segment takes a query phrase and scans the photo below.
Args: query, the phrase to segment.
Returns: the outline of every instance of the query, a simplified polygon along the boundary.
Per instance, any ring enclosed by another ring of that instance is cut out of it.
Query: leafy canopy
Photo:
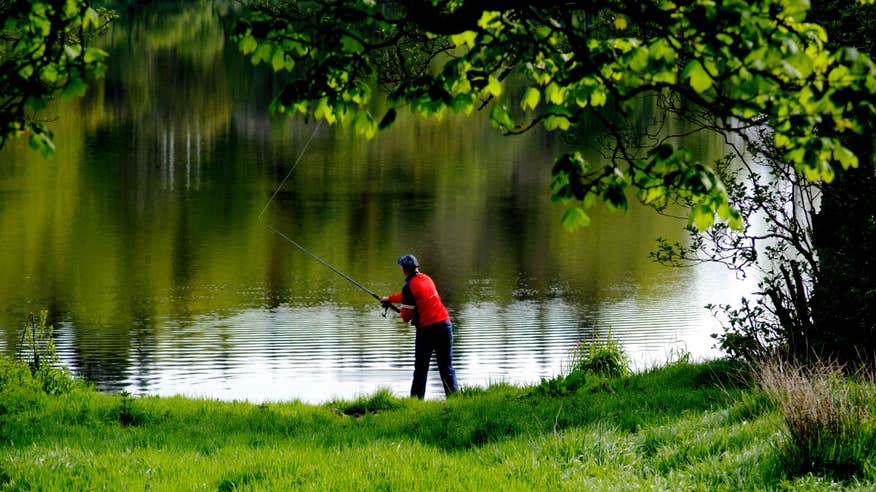
[[[271,105],[276,112],[307,115],[348,126],[369,138],[393,123],[399,109],[406,106],[415,114],[440,117],[449,111],[466,114],[488,106],[492,125],[506,134],[519,133],[539,125],[552,132],[568,132],[577,122],[599,120],[614,140],[603,162],[589,162],[575,151],[558,157],[553,168],[553,196],[571,206],[562,220],[570,229],[590,223],[586,210],[600,202],[625,209],[630,191],[644,203],[660,208],[674,199],[691,203],[690,224],[702,230],[718,219],[737,229],[742,222],[713,168],[686,149],[663,142],[632,144],[614,114],[627,115],[636,99],[649,95],[675,98],[684,106],[707,108],[712,116],[707,126],[724,132],[741,132],[765,124],[773,127],[775,144],[795,167],[812,180],[832,181],[836,167],[855,167],[863,156],[857,156],[838,139],[846,132],[872,132],[876,71],[870,58],[852,49],[828,52],[826,30],[806,20],[807,0],[675,0],[518,1],[408,0],[378,2],[371,0],[261,1],[234,27],[240,50],[256,63],[270,64],[275,71],[289,71],[291,80]],[[375,116],[377,86],[387,91],[388,111]]]
[[[104,29],[114,15],[107,10],[91,8],[86,0],[43,1],[39,0],[13,0],[0,3],[0,83],[0,149],[9,138],[28,134],[30,146],[48,156],[54,153],[52,134],[45,124],[48,120],[40,117],[40,112],[47,107],[48,101],[58,94],[67,99],[85,95],[90,78],[101,77],[105,70],[104,62],[107,55],[105,51],[88,45],[88,39]]]

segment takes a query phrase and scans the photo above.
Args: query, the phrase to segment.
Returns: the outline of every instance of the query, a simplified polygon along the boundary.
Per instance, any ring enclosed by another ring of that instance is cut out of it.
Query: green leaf
[[[682,72],[682,79],[690,79],[690,85],[696,92],[701,94],[710,88],[713,84],[713,80],[701,63],[697,60],[691,60]]]
[[[585,195],[583,201],[583,206],[587,209],[591,208],[597,204],[598,200],[598,195],[592,191],[588,191]]]
[[[556,116],[563,116],[569,118],[573,116],[573,113],[567,107],[559,105],[552,104],[546,109],[545,113],[552,114]]]
[[[659,38],[649,46],[649,55],[653,58],[663,60],[667,62],[674,62],[677,55],[675,50],[666,39]]]
[[[29,146],[33,149],[41,152],[45,158],[51,158],[55,151],[55,146],[49,133],[41,131],[35,131],[29,138]]]
[[[727,220],[728,226],[732,229],[738,231],[743,231],[743,221],[740,212],[735,209],[731,209],[729,212],[729,217]]]
[[[460,33],[451,35],[451,40],[456,46],[460,46],[464,44],[468,46],[469,48],[473,48],[477,33],[471,30]]]
[[[484,11],[480,18],[477,25],[483,29],[487,29],[494,25],[501,25],[500,21],[499,23],[500,12],[494,11]]]
[[[522,110],[526,110],[528,108],[532,110],[536,108],[539,103],[540,99],[540,92],[537,88],[533,87],[529,87],[526,91],[521,101],[520,106]]]
[[[85,62],[90,64],[93,63],[101,62],[108,57],[108,53],[102,49],[93,47],[89,47],[85,49],[84,60]]]
[[[578,207],[574,207],[566,210],[561,220],[562,225],[571,233],[581,227],[588,227],[591,223],[591,219],[584,210]]]
[[[805,163],[806,149],[802,147],[797,147],[786,153],[784,157],[790,162],[797,165]]]
[[[831,183],[835,176],[835,172],[832,166],[826,161],[822,161],[818,166],[818,170],[820,178],[826,183]]]
[[[51,31],[51,21],[43,16],[31,16],[29,19],[34,31],[39,33],[43,36],[47,36]]]
[[[376,133],[377,127],[376,127],[372,118],[367,112],[362,111],[357,113],[353,123],[356,134],[364,136],[369,139],[373,138]]]
[[[800,75],[801,78],[808,78],[813,72],[815,68],[812,59],[805,53],[801,52],[789,59],[789,63],[793,65]]]
[[[341,37],[341,44],[344,51],[356,54],[364,53],[364,47],[361,42],[354,38],[346,35]]]
[[[257,41],[255,39],[252,35],[248,33],[241,39],[239,43],[239,47],[243,55],[248,55],[253,52],[254,52],[258,45]]]
[[[660,186],[655,186],[643,190],[641,194],[642,200],[645,204],[650,204],[662,199],[665,197],[665,189]]]
[[[67,99],[71,99],[75,97],[80,97],[84,95],[88,89],[88,85],[80,78],[75,78],[70,80],[66,87],[62,90],[61,94],[62,98]]]
[[[564,100],[564,92],[555,82],[551,82],[545,89],[545,100],[553,104],[562,104]]]
[[[579,86],[575,91],[575,100],[577,105],[582,108],[587,106],[590,98],[593,91],[593,88],[589,86]]]
[[[462,112],[464,114],[468,115],[472,113],[474,108],[473,96],[470,94],[460,94],[455,96],[451,102],[451,107],[453,111],[458,113]]]
[[[565,131],[570,128],[570,121],[566,117],[562,116],[553,115],[545,119],[544,126],[546,130],[551,131],[558,129]]]
[[[605,105],[607,101],[607,95],[603,87],[598,87],[590,96],[590,102],[593,107],[597,107]]]
[[[502,130],[509,130],[513,125],[511,118],[505,106],[500,104],[494,104],[490,113],[490,119],[493,126]]]
[[[801,23],[805,18],[810,6],[809,0],[784,0],[785,8],[784,14]]]
[[[260,44],[253,54],[252,59],[252,63],[257,66],[261,61],[266,63],[270,62],[273,55],[273,52],[269,44]]]
[[[641,47],[633,50],[630,55],[629,60],[629,68],[637,72],[641,72],[645,70],[648,65],[649,55],[647,47]]]
[[[282,70],[285,66],[285,53],[283,49],[279,47],[274,49],[273,54],[271,59],[271,63],[272,67],[275,72]]]
[[[18,72],[19,76],[25,79],[29,78],[33,75],[34,71],[34,66],[29,64],[27,64],[22,67]]]
[[[57,66],[53,64],[49,64],[44,67],[40,72],[40,79],[50,85],[54,85],[58,80],[59,76]]]
[[[92,28],[98,28],[100,20],[97,11],[90,7],[89,6],[86,10],[83,20],[83,27],[86,31]]]
[[[314,117],[318,120],[324,117],[327,123],[332,124],[335,120],[332,110],[332,108],[329,104],[328,98],[322,97],[317,101],[316,106],[314,110]]]
[[[774,136],[775,145],[779,148],[789,148],[791,145],[791,140],[787,135],[776,132]]]
[[[64,49],[66,56],[72,60],[77,59],[81,53],[81,48],[76,45],[65,45]]]
[[[652,74],[652,80],[656,83],[677,84],[677,72],[670,70],[664,70]]]
[[[488,82],[484,91],[493,96],[497,97],[501,95],[502,90],[502,86],[498,79],[491,75],[489,75]]]
[[[834,85],[840,85],[845,84],[845,80],[850,76],[849,68],[844,65],[839,65],[830,71],[828,78],[829,82]]]
[[[858,157],[848,149],[840,144],[836,144],[833,150],[833,158],[841,164],[844,169],[855,168],[858,166]]]
[[[30,96],[27,100],[25,104],[25,108],[29,110],[34,112],[39,111],[43,109],[47,106],[47,102],[44,98],[35,96]]]
[[[708,205],[698,205],[691,208],[689,219],[689,223],[695,226],[699,231],[704,231],[710,227],[714,222],[714,212]]]

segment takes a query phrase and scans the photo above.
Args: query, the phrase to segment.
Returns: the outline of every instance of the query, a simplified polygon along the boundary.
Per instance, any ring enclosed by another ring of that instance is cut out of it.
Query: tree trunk
[[[872,249],[876,240],[876,176],[874,172],[873,135],[861,135],[846,139],[844,143],[859,156],[860,161],[858,169],[837,170],[836,181],[824,187],[822,206],[813,223],[814,244],[818,255],[820,272],[815,279],[812,300],[812,311],[815,328],[811,343],[814,350],[821,355],[839,357],[843,360],[855,360],[876,361],[876,262]],[[873,57],[876,53],[872,32],[876,25],[876,8],[852,2],[832,0],[817,0],[812,2],[810,19],[826,27],[832,47],[851,46]]]

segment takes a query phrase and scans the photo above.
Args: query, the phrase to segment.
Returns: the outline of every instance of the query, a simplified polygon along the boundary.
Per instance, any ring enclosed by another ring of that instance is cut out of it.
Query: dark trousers
[[[411,391],[411,395],[423,400],[425,394],[427,377],[432,351],[436,353],[437,362],[445,393],[448,396],[457,390],[457,382],[454,369],[452,365],[452,345],[453,335],[451,322],[448,320],[416,329],[415,350],[415,367]]]

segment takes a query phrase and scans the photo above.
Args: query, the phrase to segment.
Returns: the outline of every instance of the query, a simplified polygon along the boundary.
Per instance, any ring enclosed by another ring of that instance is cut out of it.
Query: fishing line
[[[322,124],[322,120],[319,120],[316,125],[311,135],[303,147],[293,165],[285,177],[281,182],[261,211],[258,216],[260,220],[263,214],[289,178],[299,163]]]
[[[318,262],[325,266],[351,283],[376,299],[380,300],[380,296],[356,281],[324,260],[308,250],[301,245],[273,227],[269,224],[264,224],[271,230],[278,235]]]
[[[364,286],[307,249],[303,246],[278,230],[269,223],[263,222],[267,228],[294,246],[298,249],[360,289],[378,300],[382,299],[379,295]],[[315,127],[313,132],[303,147],[298,157],[293,165],[263,208],[258,216],[258,220],[262,221],[262,216],[294,171],[316,134],[322,123],[321,119]],[[399,308],[390,304],[385,304],[384,307],[398,312]],[[384,316],[387,314],[384,310]]]

